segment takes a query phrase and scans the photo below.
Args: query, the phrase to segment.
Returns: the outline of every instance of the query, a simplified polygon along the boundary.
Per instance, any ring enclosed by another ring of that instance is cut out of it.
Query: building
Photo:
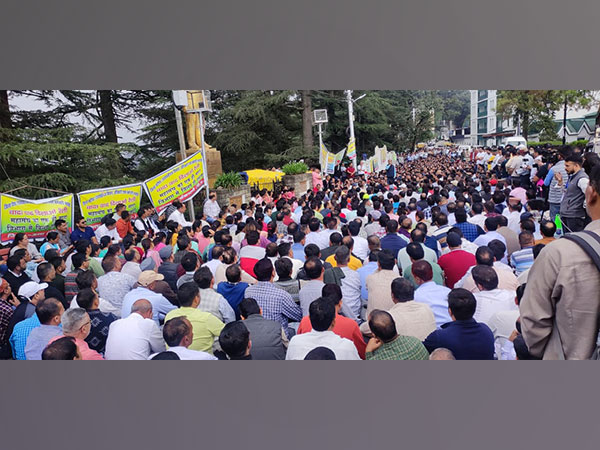
[[[486,146],[503,145],[507,137],[521,135],[519,124],[515,124],[512,118],[504,119],[496,114],[497,96],[497,90],[471,90],[471,129],[470,145]],[[587,109],[569,109],[567,115],[566,142],[572,142],[581,139],[591,139],[595,134],[595,121],[597,114],[597,104]],[[562,140],[563,132],[563,110],[555,112],[555,119],[557,134]],[[537,141],[540,137],[533,126],[528,134],[528,141]]]
[[[471,90],[471,145],[486,146],[502,145],[507,137],[516,135],[518,130],[512,118],[507,119],[503,119],[496,114],[497,94],[497,90]]]

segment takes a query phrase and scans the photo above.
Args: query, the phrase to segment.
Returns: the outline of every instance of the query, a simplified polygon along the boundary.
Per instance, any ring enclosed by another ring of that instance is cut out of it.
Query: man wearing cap
[[[163,319],[169,311],[177,308],[162,295],[154,292],[156,282],[164,279],[164,275],[151,271],[143,271],[138,279],[139,286],[128,293],[124,296],[121,312],[121,317],[125,318],[129,316],[131,312],[133,304],[138,300],[143,299],[147,300],[152,304],[153,320],[158,324],[160,319]]]
[[[48,286],[47,282],[39,284],[35,282],[31,281],[21,286],[17,295],[21,298],[21,303],[15,310],[9,322],[7,330],[7,335],[10,337],[16,324],[29,318],[35,315],[35,310],[39,301],[45,298],[45,290]]]
[[[174,257],[173,252],[173,248],[170,244],[160,249],[159,254],[162,260],[162,263],[158,269],[158,273],[162,275],[164,280],[167,282],[173,291],[177,291],[177,265],[173,261]]]

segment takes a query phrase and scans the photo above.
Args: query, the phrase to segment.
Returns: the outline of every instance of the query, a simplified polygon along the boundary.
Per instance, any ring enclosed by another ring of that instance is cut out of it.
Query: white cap
[[[31,281],[24,284],[19,288],[18,295],[30,299],[37,293],[42,290],[46,289],[49,285],[47,283],[43,283],[39,284],[33,281]]]

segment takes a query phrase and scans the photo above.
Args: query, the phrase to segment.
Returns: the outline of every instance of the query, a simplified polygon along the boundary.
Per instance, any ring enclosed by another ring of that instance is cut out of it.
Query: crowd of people
[[[306,359],[439,360],[589,359],[595,356],[598,336],[600,265],[600,169],[597,154],[570,147],[510,148],[479,148],[463,153],[454,148],[423,150],[401,156],[379,173],[367,173],[364,164],[340,166],[336,173],[323,176],[317,167],[313,170],[313,188],[301,193],[288,186],[280,192],[256,191],[248,203],[222,207],[212,192],[195,217],[186,217],[186,206],[177,200],[160,213],[148,205],[131,212],[121,203],[94,229],[78,216],[72,230],[60,219],[41,245],[32,243],[23,232],[16,235],[6,263],[0,266],[0,358],[23,360],[79,359],[88,360],[180,359],[185,360],[302,360]]]

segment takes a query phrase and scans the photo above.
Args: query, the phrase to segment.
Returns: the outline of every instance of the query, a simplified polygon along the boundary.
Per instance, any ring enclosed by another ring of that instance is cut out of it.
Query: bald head
[[[397,334],[395,323],[392,317],[388,312],[380,310],[373,310],[369,316],[369,327],[374,335],[383,342],[386,343],[391,341],[396,338]]]
[[[149,300],[144,299],[140,299],[135,302],[134,303],[131,310],[131,314],[136,313],[140,314],[143,318],[152,318],[152,305]]]
[[[443,348],[436,348],[430,355],[429,359],[432,360],[455,360],[455,358],[453,354],[449,349]]]

